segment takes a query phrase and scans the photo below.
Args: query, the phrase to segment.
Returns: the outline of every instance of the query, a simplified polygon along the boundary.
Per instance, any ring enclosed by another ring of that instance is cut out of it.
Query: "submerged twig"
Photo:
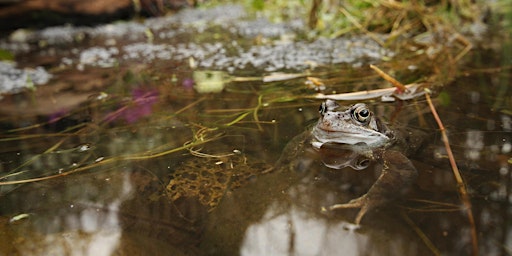
[[[202,97],[197,100],[178,110],[174,113],[174,115],[178,115],[194,106],[203,101],[207,98],[206,97]]]
[[[118,161],[130,161],[145,160],[152,159],[160,157],[183,150],[195,147],[217,139],[221,137],[221,134],[217,134],[207,138],[201,138],[185,144],[183,146],[162,151],[158,152],[153,151],[147,152],[144,154],[137,154],[123,155],[114,157],[106,158],[99,160],[93,164],[88,165],[84,166],[68,171],[57,174],[33,178],[26,179],[0,182],[0,186],[7,185],[21,184],[42,181],[65,176],[76,173],[88,170],[97,167],[108,164],[114,163]]]
[[[236,118],[228,123],[225,124],[225,126],[232,126],[237,123],[239,122],[243,119],[250,114],[251,114],[252,110],[250,111],[244,112],[241,114]]]
[[[253,117],[256,122],[256,125],[259,131],[263,131],[263,129],[259,122],[258,112],[260,108],[262,105],[262,101],[263,95],[259,95],[258,100],[258,105],[254,108],[253,113]]]
[[[402,217],[406,222],[414,231],[420,238],[423,242],[430,250],[434,255],[441,255],[440,251],[438,250],[432,242],[420,228],[414,223],[404,211],[399,212],[401,213]]]
[[[430,91],[428,91],[425,95],[427,101],[433,115],[439,127],[449,160],[455,178],[457,183],[457,188],[463,204],[464,204],[471,230],[471,235],[473,251],[473,255],[478,255],[478,243],[477,236],[476,227],[472,210],[471,202],[465,184],[455,161],[444,126],[433,104],[429,95]]]
[[[421,208],[415,207],[402,207],[409,211],[422,212],[445,212],[460,211],[460,206],[456,204],[441,202],[428,200],[420,199],[413,199],[410,201],[418,203],[428,204],[428,206],[420,209]]]
[[[0,180],[1,180],[20,174],[24,172],[25,171],[17,171],[20,169],[34,162],[38,158],[42,155],[52,152],[58,148],[65,140],[66,139],[62,139],[46,150],[40,155],[36,155],[32,157],[23,163],[12,170],[6,175],[2,176],[0,176]]]

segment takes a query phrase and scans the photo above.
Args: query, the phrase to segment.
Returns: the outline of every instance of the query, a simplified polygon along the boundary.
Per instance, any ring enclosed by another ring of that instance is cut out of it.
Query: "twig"
[[[259,121],[258,114],[258,112],[260,108],[262,105],[262,99],[263,95],[259,95],[258,100],[258,105],[254,108],[253,113],[253,117],[256,122],[256,125],[259,131],[263,131],[263,129]]]
[[[360,24],[354,16],[349,13],[346,9],[342,7],[340,10],[354,26],[361,30],[365,33],[372,39],[376,42],[381,46],[383,46],[386,44],[371,32],[367,30],[364,26]]]
[[[41,155],[36,155],[32,157],[23,163],[12,170],[6,175],[2,176],[0,176],[0,180],[4,180],[5,179],[16,175],[22,173],[26,171],[19,171],[18,173],[18,170],[32,163],[42,155],[55,151],[65,140],[65,138],[63,138],[51,147],[43,152]]]
[[[384,72],[376,66],[370,64],[370,68],[371,68],[375,71],[383,78],[394,86],[402,93],[406,92],[407,90],[407,88],[400,82],[386,73]]]
[[[124,155],[107,158],[101,160],[89,165],[82,166],[72,170],[57,174],[19,180],[6,181],[0,182],[0,186],[9,185],[20,184],[43,181],[65,176],[76,173],[84,171],[91,169],[95,167],[103,166],[107,164],[111,164],[120,161],[136,161],[152,159],[164,156],[173,153],[195,147],[217,139],[221,137],[221,134],[217,134],[208,138],[204,138],[200,140],[196,140],[188,143],[180,147],[174,148],[159,152],[150,151],[145,154],[138,154]]]
[[[351,92],[347,93],[331,94],[326,95],[321,93],[318,93],[312,96],[306,96],[305,98],[323,99],[344,100],[349,101],[362,100],[366,100],[386,96],[393,96],[402,100],[406,100],[415,98],[424,94],[424,91],[420,89],[426,84],[420,83],[416,83],[412,84],[404,85],[406,89],[406,93],[402,93],[400,94],[396,93],[396,88],[392,87],[372,90]]]
[[[406,222],[415,232],[429,249],[435,255],[441,255],[440,251],[438,250],[432,242],[420,228],[416,225],[415,224],[404,211],[399,212],[401,213],[402,217]]]
[[[201,102],[205,100],[206,98],[207,97],[202,97],[197,100],[180,109],[173,114],[177,115],[185,111]]]
[[[430,108],[433,115],[439,127],[449,160],[455,179],[456,179],[458,191],[465,208],[468,218],[469,223],[471,228],[471,237],[472,241],[473,255],[478,255],[478,242],[475,222],[474,219],[471,202],[469,196],[467,192],[466,186],[459,171],[454,158],[445,129],[439,116],[432,102],[429,93],[431,92],[425,88],[426,92],[425,96]]]

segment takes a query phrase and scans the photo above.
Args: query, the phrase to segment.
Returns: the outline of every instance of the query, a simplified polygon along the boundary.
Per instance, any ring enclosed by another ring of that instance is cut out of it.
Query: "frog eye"
[[[324,115],[327,111],[327,107],[325,102],[324,102],[320,105],[319,109],[319,113],[322,115]]]
[[[370,112],[368,108],[364,105],[354,108],[353,115],[356,120],[362,123],[366,122],[369,118],[370,116]]]

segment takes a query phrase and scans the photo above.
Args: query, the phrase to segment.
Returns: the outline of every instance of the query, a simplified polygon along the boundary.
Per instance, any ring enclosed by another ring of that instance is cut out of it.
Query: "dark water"
[[[0,255],[384,255],[468,255],[472,249],[471,230],[476,228],[479,251],[482,255],[500,255],[510,253],[510,159],[512,147],[510,92],[511,70],[500,50],[476,50],[465,56],[465,64],[457,68],[452,80],[436,90],[434,102],[447,131],[453,152],[471,199],[475,225],[470,224],[455,181],[438,128],[423,97],[412,100],[382,103],[379,99],[365,100],[376,114],[397,128],[406,128],[413,132],[412,147],[400,147],[416,167],[419,176],[411,183],[391,184],[407,192],[367,212],[359,227],[353,224],[358,209],[343,209],[325,212],[321,209],[365,194],[381,173],[382,162],[377,162],[360,171],[350,168],[332,169],[325,164],[342,160],[301,151],[293,155],[294,144],[285,149],[287,144],[317,118],[320,101],[310,97],[317,92],[306,83],[305,76],[282,81],[267,82],[233,77],[264,77],[270,71],[289,68],[269,57],[287,50],[276,47],[264,50],[271,53],[260,56],[270,70],[256,66],[258,55],[246,63],[257,67],[239,69],[230,76],[220,74],[223,92],[201,94],[192,86],[201,82],[183,52],[194,51],[201,67],[225,70],[240,59],[214,55],[223,47],[203,44],[180,46],[179,41],[191,38],[174,38],[173,52],[180,51],[181,57],[165,59],[166,50],[153,49],[154,59],[137,63],[131,56],[118,64],[111,63],[114,50],[102,60],[102,67],[82,59],[61,70],[56,68],[63,59],[43,50],[32,56],[30,51],[20,55],[20,62],[31,62],[45,66],[53,75],[52,82],[28,93],[7,96],[0,102],[2,111],[0,149]],[[330,59],[309,74],[325,80],[325,93],[372,89],[389,86],[366,66],[370,61],[343,62]],[[305,54],[312,57],[323,46],[295,45],[295,49],[306,48]],[[406,80],[422,75],[420,70],[398,72]],[[276,164],[281,155],[291,154],[294,165]],[[71,49],[63,52],[73,61],[79,55]],[[387,66],[395,69],[407,61],[398,59]],[[208,73],[205,82],[214,81],[215,74]],[[283,55],[292,63],[290,55]],[[291,27],[279,27],[285,31]]]

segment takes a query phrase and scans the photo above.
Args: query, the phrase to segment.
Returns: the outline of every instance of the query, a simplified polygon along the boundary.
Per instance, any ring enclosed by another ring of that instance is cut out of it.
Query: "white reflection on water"
[[[465,154],[466,159],[473,160],[479,160],[481,156],[481,153],[484,148],[485,145],[484,140],[484,136],[483,131],[475,130],[468,130],[467,132]]]
[[[78,212],[74,210],[67,212],[62,209],[55,209],[55,215],[38,217],[36,213],[32,218],[27,219],[30,230],[36,230],[33,234],[20,227],[17,236],[22,236],[26,238],[13,245],[21,255],[71,255],[75,256],[88,255],[100,256],[105,255],[113,255],[118,249],[122,235],[122,230],[118,214],[122,203],[129,198],[134,190],[130,180],[130,172],[124,172],[111,181],[116,183],[102,191],[95,187],[101,184],[96,179],[79,184],[84,193],[79,196],[83,196],[68,207],[72,209],[78,209],[77,205],[86,206]],[[105,192],[110,195],[98,195]]]
[[[269,207],[262,220],[250,226],[247,230],[240,251],[242,255],[411,255],[417,246],[398,234],[392,238],[377,230],[360,230],[352,224],[344,221],[330,221],[325,218],[317,218],[292,205],[288,212],[279,212],[276,205]]]

